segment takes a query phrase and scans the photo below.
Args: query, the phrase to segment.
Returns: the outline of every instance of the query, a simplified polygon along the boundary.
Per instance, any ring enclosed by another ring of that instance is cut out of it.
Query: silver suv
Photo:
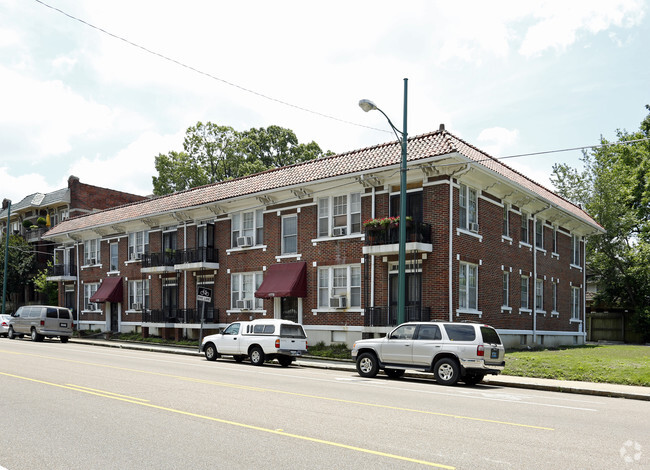
[[[490,326],[472,323],[432,322],[409,322],[398,326],[384,337],[356,341],[353,347],[352,354],[359,375],[363,377],[374,377],[382,369],[390,378],[400,378],[408,368],[433,373],[437,382],[444,385],[454,385],[459,379],[470,385],[478,383],[488,374],[498,375],[505,367],[505,349],[496,330]]]

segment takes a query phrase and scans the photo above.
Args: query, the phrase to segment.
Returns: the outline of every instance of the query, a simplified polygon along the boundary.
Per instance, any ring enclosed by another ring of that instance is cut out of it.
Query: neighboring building
[[[43,239],[43,235],[52,227],[69,218],[93,212],[114,206],[146,199],[145,197],[81,183],[78,177],[69,176],[67,188],[60,189],[49,193],[34,193],[27,196],[17,203],[11,203],[10,221],[7,220],[9,201],[4,198],[0,215],[0,227],[4,233],[8,225],[11,233],[23,236],[33,247],[36,257],[36,271],[44,270],[54,253],[52,243]],[[39,301],[30,284],[18,303],[24,303]],[[67,264],[64,259],[54,260],[58,264]],[[40,217],[45,223],[41,225],[37,224]]]
[[[288,318],[304,323],[310,342],[351,342],[363,336],[385,334],[396,321],[398,228],[373,226],[363,221],[398,215],[400,150],[398,141],[385,144],[293,165],[66,220],[44,235],[79,266],[76,272],[50,278],[59,281],[60,301],[66,305],[72,297],[81,310],[79,328],[140,332],[168,337],[198,337],[202,316],[204,329],[213,330],[235,320],[266,317]],[[441,128],[439,131],[411,138],[408,143],[407,296],[407,320],[481,321],[497,327],[509,346],[524,344],[581,344],[585,337],[585,296],[584,237],[604,231],[600,225],[577,207]],[[207,305],[197,300],[198,288],[212,288],[212,301]]]

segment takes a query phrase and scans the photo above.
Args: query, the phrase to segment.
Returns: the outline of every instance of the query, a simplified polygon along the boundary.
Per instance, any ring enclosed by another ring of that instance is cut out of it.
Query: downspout
[[[78,321],[77,327],[79,330],[80,326],[80,317],[81,313],[80,302],[80,295],[81,283],[80,274],[79,251],[79,242],[75,243],[76,247],[75,251],[76,255],[76,263],[77,285],[77,323]]]
[[[583,315],[582,331],[583,335],[583,344],[587,343],[586,342],[587,329],[586,306],[586,292],[587,288],[586,279],[586,239],[584,236],[583,239],[582,255],[583,273],[582,295]]]
[[[370,307],[375,307],[375,257],[374,253],[371,257],[371,277],[370,290],[371,288],[370,297]],[[376,192],[376,186],[373,185],[372,193],[371,208],[371,218],[374,219],[375,217]]]
[[[184,286],[184,301],[183,305],[184,311],[184,316],[185,326],[187,326],[187,270],[183,270]],[[187,221],[185,221],[184,226],[184,246],[183,244],[184,253],[187,249]],[[183,328],[183,335],[187,338],[187,328]]]

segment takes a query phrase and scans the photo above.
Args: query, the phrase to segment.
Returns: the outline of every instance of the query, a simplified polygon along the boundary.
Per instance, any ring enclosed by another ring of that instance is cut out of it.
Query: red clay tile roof
[[[397,141],[266,171],[260,173],[137,202],[69,219],[59,224],[46,233],[45,237],[118,223],[182,210],[252,194],[319,181],[330,178],[398,165],[401,159],[401,145]],[[408,140],[408,161],[411,162],[458,152],[470,160],[510,180],[597,229],[603,228],[581,209],[499,161],[446,131],[442,130],[413,137]]]

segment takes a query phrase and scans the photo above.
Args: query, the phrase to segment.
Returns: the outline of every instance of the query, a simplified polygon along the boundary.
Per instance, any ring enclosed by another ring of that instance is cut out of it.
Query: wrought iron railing
[[[48,266],[47,271],[47,276],[53,277],[58,276],[77,276],[76,269],[76,264],[61,264],[59,265],[54,265]]]
[[[177,250],[176,253],[175,264],[195,263],[201,262],[212,263],[218,263],[218,249],[209,247],[201,247],[197,248],[182,250]]]
[[[395,244],[399,243],[399,226],[388,226],[383,228],[373,227],[367,227],[364,229],[365,233],[365,245],[370,246],[390,244]],[[426,223],[418,222],[407,222],[406,233],[406,242],[431,243],[431,225]]]
[[[396,326],[398,309],[396,305],[388,307],[366,307],[364,315],[364,326],[371,326],[375,327],[388,326]],[[405,321],[430,321],[430,307],[422,307],[416,304],[417,305],[409,305],[405,306]]]
[[[191,324],[200,323],[202,312],[200,308],[196,309],[192,308],[188,309],[168,308],[156,309],[146,310],[142,312],[142,323],[168,323]],[[219,309],[206,306],[203,319],[205,323],[219,323]]]
[[[142,256],[142,267],[147,268],[151,267],[172,266],[175,264],[176,254],[176,250],[167,250],[169,251],[154,253],[144,253]]]

